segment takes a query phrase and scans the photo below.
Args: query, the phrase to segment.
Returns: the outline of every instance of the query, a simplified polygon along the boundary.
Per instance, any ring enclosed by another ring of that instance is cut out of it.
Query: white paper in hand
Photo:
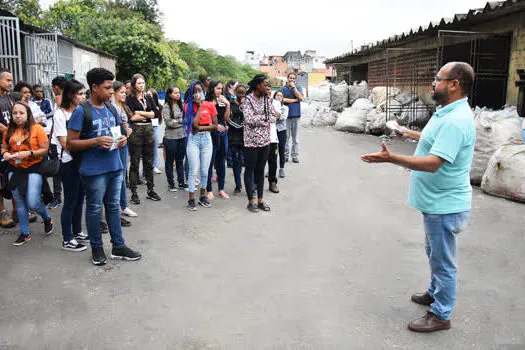
[[[120,126],[116,126],[110,128],[113,140],[113,143],[109,151],[113,151],[113,150],[117,149],[118,139],[122,134],[121,135],[121,131]]]

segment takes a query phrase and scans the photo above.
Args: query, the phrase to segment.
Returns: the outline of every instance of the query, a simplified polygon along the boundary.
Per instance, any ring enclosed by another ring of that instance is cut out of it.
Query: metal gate
[[[437,69],[448,62],[455,61],[462,61],[467,62],[473,67],[476,77],[470,96],[470,103],[472,107],[479,106],[484,106],[492,108],[501,108],[506,102],[509,62],[510,58],[511,36],[508,34],[500,34],[476,32],[456,31],[450,31],[440,30],[438,33],[438,46],[436,64]]]
[[[19,19],[15,17],[0,17],[0,67],[8,69],[13,75],[14,83],[22,79],[22,66],[21,47],[20,32]]]
[[[428,50],[408,48],[390,48],[386,50],[385,68],[386,94],[386,121],[394,119],[403,124],[409,127],[424,127],[430,116],[435,106],[421,102],[423,96],[429,97],[431,92],[431,86],[435,73],[435,54],[433,50]],[[403,104],[394,100],[398,88],[403,93],[404,99]]]
[[[25,53],[26,79],[29,83],[42,85],[46,96],[52,96],[51,86],[51,82],[58,74],[58,35],[55,33],[46,33],[42,34],[33,33],[25,36]]]

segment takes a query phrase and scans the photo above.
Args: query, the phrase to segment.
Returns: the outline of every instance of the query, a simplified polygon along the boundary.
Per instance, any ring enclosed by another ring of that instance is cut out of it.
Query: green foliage
[[[160,24],[162,15],[158,7],[157,0],[59,0],[43,13],[38,4],[38,0],[0,0],[0,5],[8,1],[13,9],[24,21],[62,34],[117,56],[117,79],[122,81],[130,79],[133,74],[140,73],[144,75],[148,86],[163,90],[170,85],[178,85],[183,92],[190,82],[202,76],[208,76],[225,81],[235,79],[246,82],[259,72],[246,65],[243,65],[231,56],[221,56],[215,50],[199,48],[197,44],[165,40],[163,31]]]

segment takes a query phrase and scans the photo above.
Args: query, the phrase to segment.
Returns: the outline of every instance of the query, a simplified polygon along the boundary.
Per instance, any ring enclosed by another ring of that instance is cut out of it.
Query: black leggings
[[[277,180],[277,155],[278,143],[271,143],[270,145],[268,159],[268,167],[269,169],[268,174],[268,178],[269,184],[275,183],[279,182]]]
[[[263,199],[264,179],[264,171],[266,163],[268,159],[269,149],[269,144],[268,146],[255,148],[247,147],[244,148],[244,162],[245,166],[244,177],[244,181],[247,194],[249,200],[253,200],[253,181],[257,186],[257,195],[258,199]]]
[[[287,130],[285,129],[286,130],[278,131],[278,136],[279,144],[278,148],[279,158],[279,164],[281,169],[284,168],[285,164],[285,149],[287,137]]]

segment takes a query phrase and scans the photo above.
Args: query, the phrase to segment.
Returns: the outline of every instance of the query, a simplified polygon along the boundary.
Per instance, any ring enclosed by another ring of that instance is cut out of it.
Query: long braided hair
[[[253,79],[248,82],[249,89],[248,90],[246,94],[247,95],[254,93],[255,90],[257,86],[258,85],[268,79],[266,75],[262,74],[256,74]],[[261,96],[263,99],[264,109],[265,121],[269,121],[269,101],[266,93],[265,93]]]

